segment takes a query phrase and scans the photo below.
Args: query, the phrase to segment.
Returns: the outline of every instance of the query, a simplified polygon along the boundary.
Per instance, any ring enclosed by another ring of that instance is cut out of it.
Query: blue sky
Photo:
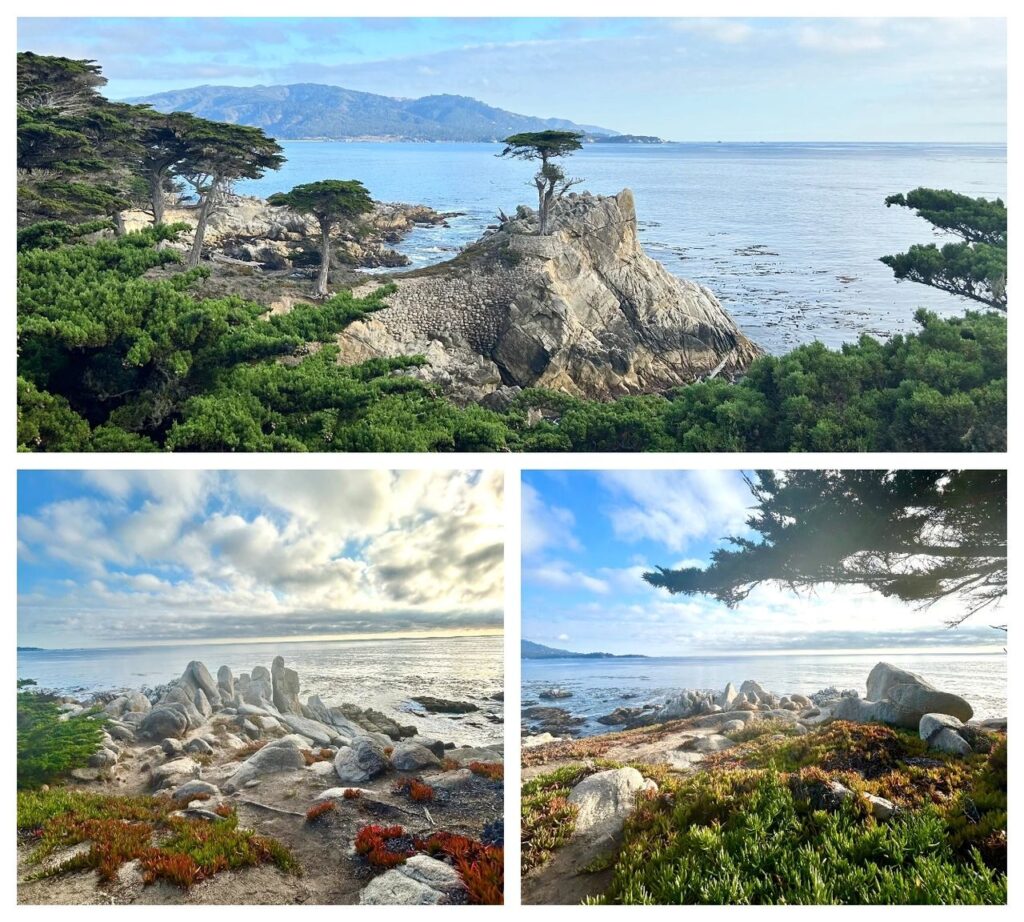
[[[635,653],[672,656],[747,654],[797,651],[952,649],[1000,650],[1005,636],[991,629],[986,617],[951,631],[943,623],[956,610],[954,605],[921,610],[864,590],[823,586],[810,595],[773,587],[758,587],[736,610],[704,597],[672,596],[643,582],[640,574],[656,566],[702,566],[727,535],[751,535],[745,524],[753,501],[740,471],[621,471],[587,472],[550,471],[523,473],[522,568],[522,638],[579,652]]]
[[[328,83],[386,95],[412,97],[441,93],[469,95],[496,106],[531,115],[561,117],[627,132],[655,134],[674,140],[1006,141],[1006,28],[1002,19],[352,19],[24,19],[19,20],[18,49],[99,60],[110,80],[109,95],[124,98],[201,84],[247,85],[304,82]]]
[[[223,640],[475,633],[500,630],[503,624],[502,476],[482,472],[202,471],[111,471],[65,472],[19,471],[18,645],[58,648]]]

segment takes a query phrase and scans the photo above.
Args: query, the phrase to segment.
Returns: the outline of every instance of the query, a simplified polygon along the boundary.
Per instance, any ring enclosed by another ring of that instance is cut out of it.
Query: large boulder
[[[347,784],[359,784],[370,780],[387,771],[389,764],[383,748],[378,742],[366,735],[354,738],[350,745],[339,749],[334,760],[335,769],[340,781]]]
[[[234,700],[235,696],[234,679],[231,669],[226,665],[222,665],[219,669],[217,675],[217,685],[221,698],[222,702],[226,704]]]
[[[221,706],[221,698],[217,684],[213,679],[205,665],[199,661],[191,661],[187,666],[180,680],[182,684],[187,684],[197,689],[201,689],[211,706],[217,707]]]
[[[303,708],[299,698],[300,684],[299,677],[296,671],[286,667],[283,657],[279,655],[274,658],[271,669],[273,696],[273,701],[278,710],[285,714],[303,715]]]
[[[870,672],[867,682],[867,699],[843,697],[831,705],[831,718],[863,722],[878,721],[908,729],[918,730],[922,718],[927,714],[947,714],[965,722],[973,716],[973,710],[968,702],[957,695],[936,689],[922,677],[881,661]]]
[[[398,290],[388,298],[388,307],[348,326],[339,336],[340,362],[354,364],[371,358],[423,353],[429,363],[416,374],[439,384],[455,401],[484,400],[502,394],[509,386],[549,388],[592,399],[666,390],[711,374],[740,374],[760,352],[740,331],[712,293],[701,285],[675,277],[642,250],[637,237],[637,219],[632,191],[625,189],[616,196],[570,195],[557,205],[544,237],[529,209],[465,250],[455,261],[397,280]]]
[[[295,737],[289,736],[268,743],[248,758],[222,786],[224,792],[231,793],[243,788],[245,784],[262,776],[303,769],[306,763],[298,741]]]
[[[176,707],[184,713],[187,721],[189,730],[196,730],[206,722],[206,716],[196,707],[195,700],[196,691],[183,685],[174,685],[166,693],[160,701],[160,706]]]
[[[904,712],[913,712],[919,722],[921,717],[929,713],[937,713],[951,715],[962,721],[967,721],[973,717],[973,710],[970,704],[960,696],[947,692],[940,691],[927,685],[907,684],[893,687],[889,689],[889,700]]]
[[[589,776],[574,787],[569,796],[568,802],[578,807],[574,835],[592,838],[603,838],[616,836],[622,828],[626,819],[634,810],[638,794],[643,791],[656,790],[658,786],[651,780],[645,780],[639,771],[630,767],[598,772]]]
[[[293,732],[308,737],[316,744],[320,746],[336,745],[348,742],[350,738],[341,734],[333,728],[318,721],[291,713],[282,713],[275,718]]]
[[[725,687],[723,691],[716,696],[713,702],[723,709],[728,710],[737,698],[737,691],[730,681]]]
[[[938,713],[923,715],[920,720],[919,731],[920,738],[926,741],[931,748],[954,754],[965,755],[972,752],[972,747],[962,733],[964,725],[960,720],[952,715]]]
[[[147,713],[151,710],[152,705],[148,697],[140,691],[134,691],[127,694],[127,701],[123,713],[136,713],[143,714]]]
[[[425,855],[415,855],[402,864],[374,878],[360,893],[360,905],[437,905],[463,902],[466,888],[461,876],[451,865]]]
[[[265,667],[257,666],[249,673],[242,673],[238,678],[238,694],[240,701],[261,707],[273,706],[273,684],[271,674]]]
[[[189,728],[188,716],[181,706],[165,705],[157,705],[145,717],[139,727],[138,734],[144,738],[159,740],[167,738],[179,739],[185,735]]]
[[[198,778],[201,773],[201,765],[189,757],[182,757],[164,763],[151,769],[151,779],[154,785],[159,788],[173,787],[177,788],[187,781]]]
[[[436,754],[429,749],[416,743],[400,743],[394,747],[390,758],[394,769],[405,772],[416,772],[440,766],[440,762]]]

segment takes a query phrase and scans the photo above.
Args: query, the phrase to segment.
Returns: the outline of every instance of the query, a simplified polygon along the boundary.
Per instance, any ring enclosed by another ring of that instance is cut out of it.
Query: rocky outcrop
[[[355,738],[350,746],[340,749],[334,759],[335,770],[340,781],[351,784],[365,783],[388,770],[388,760],[381,745],[367,735]]]
[[[872,670],[867,679],[867,699],[844,697],[831,709],[832,718],[859,721],[879,721],[904,728],[917,730],[923,716],[927,714],[943,714],[955,717],[961,721],[967,721],[974,715],[971,705],[960,696],[937,689],[920,676],[881,661]]]
[[[232,194],[224,197],[210,216],[204,238],[204,245],[212,257],[247,263],[257,268],[273,271],[313,268],[319,265],[319,227],[312,217],[296,214],[287,208],[271,206],[263,199]],[[358,233],[344,231],[337,234],[332,247],[332,266],[355,268],[396,268],[409,265],[410,259],[390,248],[418,225],[443,225],[453,213],[441,214],[424,205],[375,202],[373,211],[360,220]],[[196,226],[196,207],[168,199],[164,222]],[[124,214],[126,231],[138,230],[151,224],[151,215],[141,211],[130,211]],[[191,247],[191,232],[185,232],[177,248]]]
[[[286,667],[283,656],[276,656],[273,661],[271,671],[273,690],[273,701],[275,705],[283,714],[298,715],[303,715],[303,708],[299,698],[300,684],[298,674],[293,670]]]
[[[741,373],[760,352],[741,332],[710,291],[697,283],[677,278],[644,253],[637,238],[634,197],[628,188],[615,196],[570,195],[556,207],[549,235],[537,236],[536,218],[527,207],[451,261],[395,280],[399,290],[388,298],[389,307],[347,327],[338,338],[341,363],[355,363],[376,357],[424,353],[429,363],[416,374],[439,384],[454,400],[500,403],[522,387],[544,387],[587,398],[610,399],[621,395],[664,391],[715,374],[730,376]]]
[[[263,775],[296,770],[305,766],[305,761],[300,748],[301,738],[283,737],[264,746],[247,759],[223,785],[223,790],[229,793],[238,790],[251,781]]]

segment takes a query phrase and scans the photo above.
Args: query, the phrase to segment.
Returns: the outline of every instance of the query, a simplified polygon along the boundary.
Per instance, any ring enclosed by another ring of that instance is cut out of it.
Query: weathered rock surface
[[[458,872],[446,863],[424,855],[417,855],[408,859],[405,863],[374,878],[360,893],[360,905],[437,905],[460,901],[465,891],[465,886]]]
[[[881,661],[871,671],[867,680],[867,699],[843,697],[830,705],[832,718],[862,722],[879,721],[908,729],[918,730],[922,717],[928,714],[944,714],[953,716],[963,722],[974,716],[970,704],[960,696],[937,689],[920,676]]]
[[[334,760],[334,767],[340,781],[347,784],[359,784],[370,780],[388,770],[388,760],[380,744],[368,736],[361,736],[354,739],[350,745],[339,749]]]
[[[517,387],[545,387],[588,398],[607,399],[627,394],[664,391],[714,373],[732,375],[743,371],[760,352],[739,330],[708,288],[676,278],[643,252],[636,235],[636,212],[632,193],[627,189],[614,196],[570,195],[556,207],[548,236],[536,236],[536,217],[526,208],[450,262],[397,279],[398,291],[388,298],[389,307],[347,327],[338,338],[341,362],[351,364],[382,356],[425,354],[430,364],[416,373],[441,385],[456,401],[487,400]]]
[[[416,743],[401,743],[395,746],[390,758],[392,766],[399,771],[408,772],[414,772],[440,766],[440,762],[435,753],[423,746]]]
[[[642,791],[658,789],[654,781],[644,779],[640,772],[633,768],[626,767],[596,773],[587,777],[573,788],[568,798],[568,802],[578,807],[574,835],[598,838],[616,835],[621,829],[625,820],[634,810],[637,795]]]
[[[187,732],[189,725],[187,714],[181,708],[160,705],[154,708],[147,714],[139,728],[139,734],[145,738],[160,740],[167,738],[180,738]]]
[[[416,696],[411,699],[422,706],[427,711],[431,713],[470,713],[478,710],[477,706],[471,703],[456,701],[429,696]]]
[[[303,715],[303,708],[299,698],[300,682],[296,671],[286,667],[282,656],[276,656],[273,661],[271,669],[273,688],[273,701],[278,710],[284,714]]]
[[[228,793],[236,791],[259,776],[300,769],[305,766],[305,761],[297,741],[291,737],[284,737],[269,743],[250,756],[222,786],[223,790]]]

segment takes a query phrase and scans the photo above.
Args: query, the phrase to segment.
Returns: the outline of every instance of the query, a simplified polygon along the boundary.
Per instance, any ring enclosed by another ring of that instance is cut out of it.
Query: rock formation
[[[282,207],[275,207],[256,197],[228,195],[216,207],[208,222],[204,243],[215,258],[238,261],[269,271],[315,268],[319,265],[319,229],[315,220]],[[396,268],[408,265],[410,260],[390,247],[417,226],[443,224],[452,214],[441,214],[424,205],[376,202],[373,211],[361,221],[359,234],[339,233],[332,248],[332,263],[335,267],[366,268]],[[166,206],[165,223],[196,224],[194,206],[169,200]],[[140,210],[125,213],[125,227],[129,232],[151,224],[151,216]],[[191,232],[186,232],[177,247],[191,246]]]
[[[430,363],[417,374],[440,385],[453,399],[500,405],[522,387],[545,387],[588,398],[608,399],[628,394],[660,392],[715,374],[731,376],[741,373],[760,351],[743,335],[708,288],[674,276],[643,252],[637,237],[633,194],[627,189],[614,196],[570,195],[556,207],[549,235],[537,236],[534,213],[526,207],[453,260],[394,279],[399,290],[388,298],[389,307],[347,327],[338,338],[342,363],[357,363],[374,357],[424,354]],[[355,290],[364,295],[376,285]]]
[[[808,696],[796,693],[779,696],[752,680],[743,681],[738,690],[729,682],[722,691],[683,689],[659,706],[652,703],[639,707],[621,707],[595,720],[603,725],[632,729],[685,719],[693,729],[715,729],[720,735],[733,732],[753,720],[772,719],[781,722],[791,732],[800,734],[826,721],[879,722],[917,731],[931,747],[955,754],[971,753],[979,731],[1006,730],[1006,719],[972,721],[973,707],[962,697],[936,688],[922,677],[882,661],[871,670],[866,682],[868,698],[863,700],[856,691],[828,688]],[[563,708],[526,705],[521,712],[524,735],[545,734],[548,739],[531,742],[537,746],[558,736],[578,735],[587,721]],[[702,738],[679,748],[702,753],[726,747],[726,741]]]

